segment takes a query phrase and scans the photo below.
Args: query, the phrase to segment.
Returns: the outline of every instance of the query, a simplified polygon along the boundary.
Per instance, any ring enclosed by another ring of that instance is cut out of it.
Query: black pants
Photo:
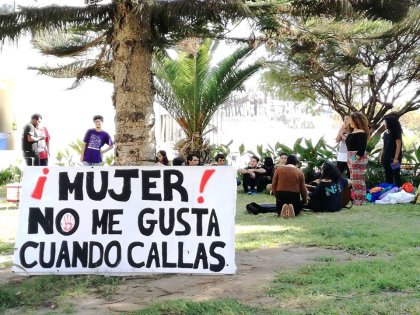
[[[392,169],[390,164],[386,163],[388,164],[383,164],[383,166],[385,173],[385,182],[390,184],[394,184],[399,187],[403,186],[402,185],[402,181],[400,172],[400,168],[394,169],[395,170]]]
[[[40,164],[39,155],[32,151],[24,151],[23,153],[25,161],[28,166],[39,166]]]
[[[38,164],[41,166],[48,166],[48,158],[44,159],[39,159],[40,163]]]
[[[299,214],[302,208],[302,204],[300,198],[300,193],[295,192],[283,191],[278,191],[280,192],[276,192],[276,201],[277,213],[280,215],[281,210],[284,204],[293,204],[295,215]]]
[[[343,176],[344,175],[346,174],[346,177],[349,177],[350,175],[349,169],[348,167],[348,163],[346,162],[337,161],[337,167]]]
[[[246,194],[249,190],[251,190],[255,189],[259,192],[261,192],[263,190],[262,179],[262,175],[257,173],[255,173],[255,178],[252,178],[250,174],[243,174],[243,187]]]

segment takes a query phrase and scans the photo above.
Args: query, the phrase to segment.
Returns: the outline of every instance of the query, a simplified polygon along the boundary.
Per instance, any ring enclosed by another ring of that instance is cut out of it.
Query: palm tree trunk
[[[115,123],[116,132],[115,143],[115,165],[147,165],[154,160],[155,145],[153,129],[154,125],[153,100],[153,88],[151,68],[152,54],[150,15],[147,8],[142,9],[141,16],[134,13],[131,7],[125,2],[118,2],[116,6],[113,40],[114,68],[113,69],[114,89],[113,102],[116,110]]]

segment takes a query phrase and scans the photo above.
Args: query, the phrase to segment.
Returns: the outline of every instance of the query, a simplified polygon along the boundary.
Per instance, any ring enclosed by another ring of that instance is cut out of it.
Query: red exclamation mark
[[[32,198],[40,200],[42,197],[44,185],[46,181],[47,177],[45,176],[40,176],[37,181],[36,185],[31,195]],[[42,170],[44,175],[47,175],[49,172],[48,168],[45,168]]]
[[[215,171],[215,169],[210,169],[212,170],[205,170],[201,180],[200,187],[200,193],[203,193],[205,187],[209,179]],[[200,195],[197,199],[198,203],[202,203],[204,202],[204,198],[201,196]]]

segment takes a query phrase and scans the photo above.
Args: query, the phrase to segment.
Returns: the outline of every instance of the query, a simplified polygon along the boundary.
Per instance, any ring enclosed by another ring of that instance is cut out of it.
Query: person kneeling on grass
[[[351,187],[353,181],[344,178],[338,169],[333,163],[325,162],[322,167],[321,176],[317,183],[317,186],[308,187],[308,189],[312,190],[309,194],[309,204],[303,207],[318,212],[336,212],[343,208],[343,194],[346,187]]]
[[[272,191],[276,199],[276,203],[277,213],[283,218],[292,218],[299,214],[302,208],[302,205],[307,205],[307,195],[308,193],[305,184],[305,179],[302,170],[298,168],[299,160],[295,155],[289,155],[285,166],[277,168],[274,174],[272,182]]]

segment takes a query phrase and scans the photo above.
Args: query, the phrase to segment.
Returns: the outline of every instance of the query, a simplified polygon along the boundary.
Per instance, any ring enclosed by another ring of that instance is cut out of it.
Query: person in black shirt
[[[267,173],[263,167],[258,166],[259,158],[253,155],[250,159],[249,166],[242,169],[237,170],[243,177],[243,186],[245,194],[251,194],[255,195],[262,191],[262,187],[261,182],[262,184],[263,174]]]
[[[267,189],[270,194],[271,192],[271,186],[272,180],[274,173],[275,169],[275,165],[272,157],[265,157],[264,160],[262,167],[263,168],[267,171],[266,172],[263,177],[262,186]]]
[[[368,160],[366,152],[367,143],[369,132],[368,122],[366,116],[360,112],[352,112],[350,115],[350,126],[353,130],[348,135],[346,139],[348,161],[348,165],[350,172],[350,178],[353,183],[352,193],[354,194],[354,205],[362,205],[366,200],[366,187],[365,176]]]
[[[399,187],[401,187],[402,183],[400,172],[400,165],[402,158],[402,129],[401,125],[396,116],[392,115],[389,115],[384,118],[384,125],[386,129],[383,135],[383,147],[381,155],[381,163],[383,166],[385,173],[385,182],[387,183],[394,184]]]
[[[325,162],[322,167],[320,181],[319,179],[318,184],[309,195],[309,204],[304,207],[317,212],[327,211],[325,212],[333,212],[338,211],[343,208],[343,193],[345,188],[352,186],[352,181],[344,178],[336,166],[329,162]]]
[[[38,136],[36,129],[38,125],[42,120],[42,116],[39,114],[33,114],[29,123],[24,126],[22,137],[22,149],[24,158],[28,166],[39,166],[40,164],[38,153],[37,145],[38,141],[45,139],[45,136]]]

